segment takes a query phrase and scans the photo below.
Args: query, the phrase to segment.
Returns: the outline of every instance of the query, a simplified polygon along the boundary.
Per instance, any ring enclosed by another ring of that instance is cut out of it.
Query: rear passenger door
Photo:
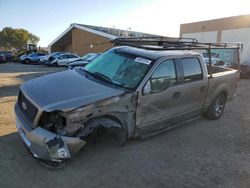
[[[200,58],[193,57],[189,57],[191,58],[181,58],[175,59],[176,62],[180,68],[181,80],[181,84],[178,86],[180,91],[180,108],[178,111],[181,113],[186,113],[188,117],[189,116],[194,116],[200,113],[201,109],[203,106],[205,100],[207,88],[207,76],[204,76],[205,73],[203,72],[202,65],[199,59]]]

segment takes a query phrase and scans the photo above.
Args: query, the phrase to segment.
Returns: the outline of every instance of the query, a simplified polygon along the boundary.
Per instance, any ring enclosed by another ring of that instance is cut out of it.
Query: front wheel
[[[222,93],[218,95],[213,101],[209,109],[206,113],[207,114],[205,114],[208,119],[214,120],[219,119],[222,115],[224,111],[226,102],[226,97],[224,93]]]
[[[25,59],[24,63],[26,64],[30,64],[32,62],[28,59]]]
[[[56,62],[51,65],[54,67],[58,67],[58,63]]]

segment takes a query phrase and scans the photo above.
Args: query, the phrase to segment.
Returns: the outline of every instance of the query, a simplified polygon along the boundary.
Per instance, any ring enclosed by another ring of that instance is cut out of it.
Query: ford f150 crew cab
[[[168,129],[182,122],[203,114],[210,119],[219,119],[223,113],[226,102],[232,99],[235,93],[239,78],[239,71],[230,68],[214,67],[212,76],[208,72],[207,66],[201,54],[192,51],[178,50],[153,50],[141,49],[129,46],[119,46],[111,49],[101,55],[84,68],[78,68],[48,75],[28,81],[21,85],[17,102],[15,106],[16,125],[23,141],[34,157],[47,161],[62,162],[70,158],[75,154],[86,144],[87,138],[97,130],[104,129],[109,131],[121,145],[128,139],[137,137],[144,134],[156,131]]]

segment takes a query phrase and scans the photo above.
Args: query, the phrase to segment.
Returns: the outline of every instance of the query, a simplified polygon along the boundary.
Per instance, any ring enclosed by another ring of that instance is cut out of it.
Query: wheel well
[[[88,137],[94,134],[94,137],[99,132],[97,131],[101,131],[109,129],[111,134],[115,135],[116,138],[120,145],[123,145],[127,139],[128,138],[127,134],[127,130],[122,124],[119,118],[112,115],[105,115],[107,116],[102,116],[93,118],[88,120],[85,124],[86,125],[83,129],[79,129],[74,135],[83,139],[88,139]],[[96,131],[98,132],[93,132]]]
[[[85,128],[81,130],[84,131],[81,133],[84,133],[84,136],[89,135],[92,131],[93,130],[97,128],[102,126],[105,128],[116,127],[124,128],[123,124],[122,123],[119,118],[116,117],[112,115],[104,115],[106,116],[101,116],[92,118],[85,122],[86,127],[83,127]],[[104,122],[108,123],[107,126],[103,126],[102,121],[104,120]],[[81,129],[77,131],[76,134],[78,134]],[[113,121],[114,123],[111,122]],[[92,126],[89,126],[90,125]]]
[[[227,100],[227,92],[225,91],[220,92],[223,94],[224,94],[224,95]]]
[[[103,116],[103,117],[111,119],[114,121],[118,123],[122,126],[123,126],[123,124],[120,119],[115,116],[111,115],[107,115]]]

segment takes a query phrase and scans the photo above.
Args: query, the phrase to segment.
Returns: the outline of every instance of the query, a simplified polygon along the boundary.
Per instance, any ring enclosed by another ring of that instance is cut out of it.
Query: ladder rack
[[[119,46],[123,45],[135,47],[144,49],[153,50],[193,50],[224,49],[238,49],[242,51],[243,47],[242,43],[206,43],[198,42],[196,39],[192,38],[181,38],[161,37],[134,37],[132,38],[117,38],[111,41],[115,45]]]

